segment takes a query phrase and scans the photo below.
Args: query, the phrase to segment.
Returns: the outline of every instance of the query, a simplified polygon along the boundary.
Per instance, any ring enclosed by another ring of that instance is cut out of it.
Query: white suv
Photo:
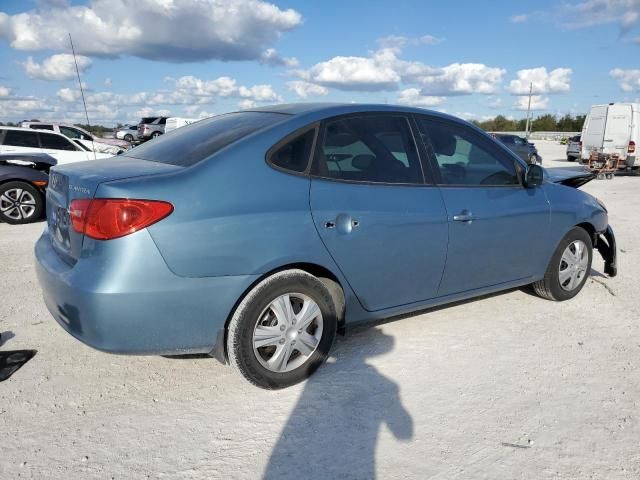
[[[46,153],[55,158],[58,164],[63,164],[111,157],[113,155],[84,150],[74,143],[64,135],[52,131],[38,130],[27,128],[0,126],[0,153]]]
[[[106,139],[95,137],[89,132],[81,128],[74,125],[59,123],[37,122],[26,121],[21,123],[21,127],[42,130],[47,130],[56,132],[62,134],[68,138],[73,140],[77,140],[89,149],[93,151],[114,155],[122,152],[130,148],[130,143],[115,139]]]

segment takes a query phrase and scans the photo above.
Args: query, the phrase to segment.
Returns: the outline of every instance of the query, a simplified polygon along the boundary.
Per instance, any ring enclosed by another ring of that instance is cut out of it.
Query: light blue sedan
[[[597,199],[575,188],[591,178],[586,174],[551,175],[537,165],[529,165],[474,126],[451,116],[425,110],[384,105],[297,104],[276,106],[221,115],[186,126],[111,159],[54,167],[47,194],[47,227],[35,246],[38,276],[48,310],[65,330],[86,344],[103,351],[130,354],[172,354],[206,352],[234,366],[247,380],[263,388],[282,388],[307,378],[326,358],[337,332],[359,322],[380,319],[527,284],[542,297],[561,302],[579,293],[589,275],[594,247],[602,254],[606,274],[616,275],[616,248],[606,209]]]

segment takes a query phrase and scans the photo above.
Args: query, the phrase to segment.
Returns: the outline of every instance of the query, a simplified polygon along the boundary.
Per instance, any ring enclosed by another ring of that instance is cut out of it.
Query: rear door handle
[[[473,220],[473,216],[472,213],[466,210],[463,210],[462,212],[453,216],[453,220],[456,221],[461,222],[465,222],[469,223]]]

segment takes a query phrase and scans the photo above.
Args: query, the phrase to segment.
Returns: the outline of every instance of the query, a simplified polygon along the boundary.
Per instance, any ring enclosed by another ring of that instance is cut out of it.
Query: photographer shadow
[[[375,453],[381,427],[386,426],[398,440],[410,440],[413,436],[413,421],[401,401],[397,384],[383,375],[373,366],[367,363],[366,359],[393,351],[394,339],[375,327],[351,334],[337,342],[334,348],[336,361],[328,363],[308,380],[273,450],[264,475],[266,480],[287,478],[322,479],[334,478],[375,479]],[[276,402],[267,408],[278,408]]]

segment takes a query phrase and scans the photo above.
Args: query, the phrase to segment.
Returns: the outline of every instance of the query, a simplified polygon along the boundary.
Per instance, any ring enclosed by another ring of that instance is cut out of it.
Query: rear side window
[[[281,143],[276,146],[274,151],[268,155],[268,161],[275,166],[287,170],[295,172],[303,172],[307,169],[313,145],[316,129],[311,129],[303,133],[298,135],[291,139],[287,139],[284,144]]]
[[[58,135],[44,133],[40,133],[40,139],[42,148],[57,150],[76,151],[77,149],[70,141],[63,137]]]
[[[236,112],[210,118],[182,127],[151,141],[131,149],[126,155],[130,157],[180,166],[191,166],[207,158],[232,143],[261,129],[279,122],[289,115],[270,112]]]
[[[26,131],[16,130],[7,130],[5,136],[4,145],[13,146],[35,148],[39,148],[38,140],[37,136],[37,132]]]
[[[371,115],[359,117],[349,117],[327,122],[322,130],[319,141],[321,146],[316,151],[316,159],[314,165],[314,174],[318,176],[350,181],[404,184],[422,184],[423,180],[420,162],[409,124],[405,117],[388,115]]]
[[[462,124],[440,120],[433,120],[426,117],[418,117],[418,125],[426,144],[430,146],[435,158],[441,176],[440,184],[479,186],[499,186],[520,185],[514,161],[506,155],[492,142],[471,128]]]

